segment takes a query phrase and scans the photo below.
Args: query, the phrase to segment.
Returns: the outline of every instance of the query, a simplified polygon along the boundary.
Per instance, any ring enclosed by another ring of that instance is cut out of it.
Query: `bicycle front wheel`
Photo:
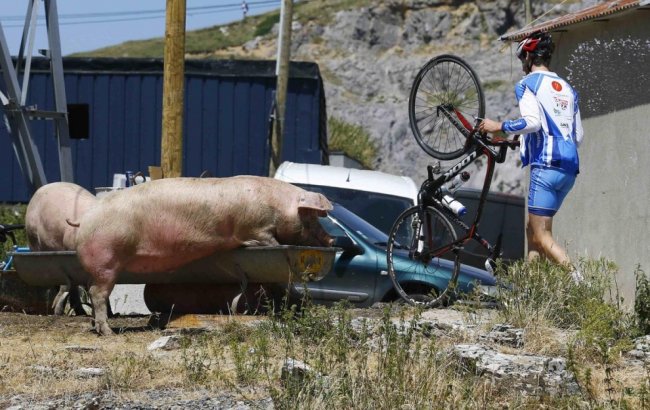
[[[454,295],[460,268],[459,253],[455,243],[457,239],[456,233],[448,219],[437,209],[430,207],[422,208],[418,206],[414,206],[403,212],[394,223],[390,233],[387,249],[387,260],[388,272],[396,291],[402,299],[413,305],[423,305],[427,307],[435,307],[449,302]],[[422,298],[422,289],[426,289],[430,292]]]
[[[418,143],[425,152],[436,159],[445,160],[451,160],[460,157],[466,150],[466,138],[460,130],[449,120],[441,110],[443,107],[458,120],[460,124],[473,127],[475,118],[483,118],[485,110],[483,92],[476,74],[468,64],[458,57],[451,55],[441,55],[431,60],[418,72],[411,89],[409,100],[409,120],[412,131]]]

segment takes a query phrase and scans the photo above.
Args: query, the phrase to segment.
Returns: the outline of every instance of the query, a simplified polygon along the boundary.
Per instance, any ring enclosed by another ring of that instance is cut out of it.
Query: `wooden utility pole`
[[[281,10],[280,27],[277,56],[276,69],[277,82],[276,87],[276,104],[275,119],[271,144],[271,159],[269,169],[269,176],[273,177],[280,164],[282,151],[286,100],[287,89],[289,77],[290,51],[291,45],[291,34],[293,7],[293,0],[282,0]]]
[[[180,177],[182,173],[182,162],[184,98],[184,65],[185,41],[186,0],[167,0],[166,7],[166,23],[164,57],[163,100],[161,154],[161,165],[163,177]]]
[[[526,23],[527,25],[531,23],[532,21],[532,17],[531,0],[525,0],[525,9]]]

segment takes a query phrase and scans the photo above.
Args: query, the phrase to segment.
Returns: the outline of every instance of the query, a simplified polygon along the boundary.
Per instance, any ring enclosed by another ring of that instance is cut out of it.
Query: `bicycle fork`
[[[425,212],[423,207],[418,213],[416,218],[412,221],[411,226],[414,233],[412,236],[412,241],[409,248],[409,257],[420,261],[427,265],[434,257],[438,257],[450,251],[457,252],[462,248],[463,240],[458,240],[442,247],[437,247],[434,243],[435,235],[433,223],[431,215]]]

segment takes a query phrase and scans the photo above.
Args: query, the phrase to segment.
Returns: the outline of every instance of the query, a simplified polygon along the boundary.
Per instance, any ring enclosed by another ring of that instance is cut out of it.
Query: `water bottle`
[[[463,172],[459,174],[450,181],[447,186],[447,190],[452,194],[457,190],[468,180],[469,180],[470,176],[469,172],[465,171],[463,171]]]
[[[125,175],[126,177],[126,187],[130,187],[135,185],[134,180],[134,175],[133,171],[126,171]]]
[[[465,206],[453,197],[450,195],[445,195],[442,199],[443,205],[453,212],[456,216],[462,216],[466,214],[467,210]]]

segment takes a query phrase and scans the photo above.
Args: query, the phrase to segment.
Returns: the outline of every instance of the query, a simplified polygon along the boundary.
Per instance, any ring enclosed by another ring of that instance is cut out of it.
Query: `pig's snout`
[[[334,244],[334,239],[325,231],[316,219],[306,230],[307,237],[305,238],[304,243],[307,246],[326,247],[330,247]]]
[[[319,244],[315,246],[319,246],[324,247],[329,247],[333,246],[334,240],[331,236],[326,233],[320,237],[318,239]]]

